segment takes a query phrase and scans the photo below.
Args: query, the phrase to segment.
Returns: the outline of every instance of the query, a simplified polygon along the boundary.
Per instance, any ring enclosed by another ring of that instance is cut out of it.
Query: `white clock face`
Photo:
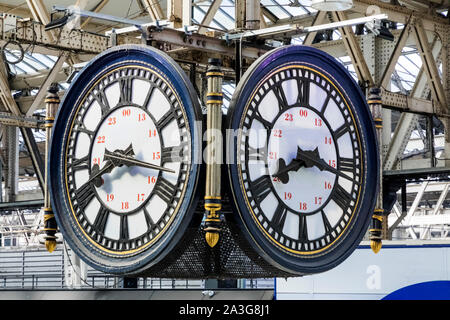
[[[286,251],[297,254],[308,254],[317,253],[326,248],[342,235],[353,216],[359,197],[361,185],[362,168],[359,135],[352,113],[343,96],[327,77],[312,69],[300,65],[282,68],[268,76],[258,85],[241,119],[242,134],[238,137],[240,144],[238,157],[241,179],[241,187],[254,220],[267,238]]]
[[[125,150],[131,144],[135,159],[161,166],[161,140],[155,125],[151,118],[150,114],[138,107],[124,106],[113,111],[100,126],[94,138],[91,154],[91,171],[95,164],[99,164],[99,170],[103,169],[108,163],[108,156],[105,157],[105,151]],[[116,213],[125,213],[133,211],[140,207],[145,202],[152,192],[159,176],[159,170],[137,166],[129,166],[123,165],[119,167],[115,167],[111,173],[102,176],[102,183],[96,190],[98,197],[106,208]],[[167,174],[172,176],[170,180],[177,180],[176,172]],[[125,132],[129,134],[120,134]]]
[[[279,170],[279,162],[280,160],[287,164],[291,163],[297,157],[297,149],[292,145],[296,145],[303,150],[314,150],[317,148],[320,156],[324,158],[327,163],[335,167],[337,158],[337,151],[333,141],[331,132],[325,121],[315,111],[301,107],[294,107],[288,109],[279,116],[275,122],[269,138],[268,151],[268,166],[270,175],[273,177],[273,186],[279,198],[292,210],[301,213],[308,213],[313,212],[320,208],[328,198],[334,186],[335,180],[335,175],[331,172],[325,170],[321,171],[316,166],[308,167],[303,166],[297,171],[291,171],[287,172],[289,180],[283,183],[276,175]],[[306,135],[311,138],[305,139]],[[289,144],[284,142],[289,140]]]
[[[105,75],[87,92],[78,109],[71,126],[67,151],[67,188],[74,215],[83,231],[96,246],[117,253],[126,253],[144,248],[154,242],[167,228],[176,215],[186,187],[189,169],[188,160],[190,156],[189,131],[186,118],[175,93],[169,84],[150,69],[130,66],[113,71]]]

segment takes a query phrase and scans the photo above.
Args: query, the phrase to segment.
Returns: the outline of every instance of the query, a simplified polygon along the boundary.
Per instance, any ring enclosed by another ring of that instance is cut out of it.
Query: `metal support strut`
[[[53,125],[55,117],[60,101],[58,94],[58,85],[52,84],[49,88],[45,101],[46,105],[46,112],[45,125],[46,133],[45,156],[45,176],[44,199],[44,220],[45,242],[46,249],[52,253],[56,246],[56,237],[57,227],[56,220],[51,207],[49,190],[48,185],[49,180],[48,159]]]
[[[374,253],[378,253],[382,246],[382,235],[384,214],[383,205],[382,178],[382,130],[383,126],[382,121],[382,109],[381,90],[378,88],[371,88],[369,92],[368,103],[371,109],[376,130],[376,134],[378,142],[378,152],[380,168],[379,183],[379,190],[377,195],[376,204],[372,218],[371,226],[369,230],[371,248]]]
[[[207,106],[207,127],[206,136],[207,140],[206,179],[205,204],[205,229],[206,233],[205,237],[206,241],[211,248],[215,246],[219,240],[221,217],[221,181],[222,143],[222,106],[223,100],[222,87],[222,83],[224,75],[221,69],[221,61],[218,59],[209,59],[209,66],[206,74],[207,80],[208,90],[206,102]]]

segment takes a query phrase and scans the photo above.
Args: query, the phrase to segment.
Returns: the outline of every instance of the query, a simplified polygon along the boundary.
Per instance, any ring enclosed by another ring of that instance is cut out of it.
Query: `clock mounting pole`
[[[211,248],[215,246],[219,240],[221,218],[220,214],[221,206],[221,192],[220,188],[221,182],[222,142],[221,136],[222,130],[222,104],[223,100],[222,87],[222,82],[224,74],[221,70],[221,61],[218,59],[210,59],[209,62],[210,65],[206,74],[208,86],[207,101],[207,149],[205,207],[205,229],[206,233],[205,238],[208,244]],[[219,133],[220,137],[217,136]]]
[[[47,164],[45,167],[44,202],[44,220],[45,242],[46,249],[52,253],[56,246],[56,237],[57,225],[50,201],[50,195],[48,185],[49,172],[48,171],[49,168]],[[58,94],[57,96],[58,89],[58,85],[50,85],[47,96],[45,100],[46,106],[46,111],[45,126],[46,134],[45,155],[46,159],[45,163],[48,164],[48,159],[53,125],[55,117],[60,101]]]
[[[374,253],[378,253],[382,246],[382,236],[384,215],[383,204],[382,179],[382,158],[381,142],[382,136],[382,111],[381,113],[382,103],[380,93],[381,93],[380,88],[370,88],[368,100],[367,102],[371,109],[375,126],[378,143],[379,153],[378,151],[380,168],[379,183],[379,190],[377,195],[376,204],[372,218],[371,226],[369,230],[371,247]]]

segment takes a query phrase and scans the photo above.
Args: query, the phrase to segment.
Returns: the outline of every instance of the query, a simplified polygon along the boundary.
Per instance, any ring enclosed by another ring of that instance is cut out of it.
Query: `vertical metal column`
[[[207,140],[206,179],[205,204],[205,229],[206,233],[205,237],[206,241],[210,247],[214,247],[217,243],[219,238],[221,219],[220,213],[221,207],[221,168],[223,144],[222,137],[222,106],[223,100],[222,87],[222,83],[224,75],[221,69],[221,61],[218,59],[209,59],[209,66],[206,74],[208,87],[207,100],[207,121],[206,136]]]
[[[49,152],[51,140],[52,130],[54,120],[60,101],[58,94],[57,96],[58,89],[58,85],[54,84],[49,87],[45,101],[46,105],[46,114],[45,123],[46,133],[45,156],[45,175],[44,198],[44,219],[45,243],[46,249],[52,253],[56,246],[56,236],[57,226],[55,217],[51,207],[49,190],[48,187],[49,172],[48,168],[49,156]]]
[[[7,175],[5,181],[5,188],[6,202],[14,202],[18,191],[19,162],[19,137],[18,133],[19,129],[13,126],[6,126],[6,140],[8,150],[7,155]]]
[[[245,28],[249,30],[253,30],[260,29],[260,0],[247,0],[246,2],[245,23]]]
[[[428,148],[430,156],[430,163],[431,167],[436,167],[436,162],[435,157],[436,159],[435,153],[434,140],[433,115],[429,115],[431,116],[428,116],[426,121],[427,127],[427,140]]]
[[[3,178],[3,166],[1,158],[0,160],[0,202],[3,202],[3,182],[2,184]]]
[[[380,251],[382,244],[383,219],[384,215],[383,205],[382,170],[382,134],[383,136],[382,109],[381,90],[378,88],[371,88],[369,92],[368,103],[371,108],[376,130],[376,134],[378,142],[379,170],[380,170],[379,181],[379,190],[377,196],[375,209],[372,218],[371,226],[369,230],[371,245],[372,250],[376,253]]]

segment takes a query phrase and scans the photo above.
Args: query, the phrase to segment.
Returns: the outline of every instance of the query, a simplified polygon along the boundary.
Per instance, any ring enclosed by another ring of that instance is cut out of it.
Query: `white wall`
[[[374,254],[366,242],[362,243],[358,249],[340,265],[330,271],[316,275],[285,279],[277,278],[275,291],[277,300],[295,299],[293,300],[310,299],[380,299],[401,288],[414,284],[431,281],[450,280],[450,242],[422,241],[410,241],[405,242],[393,241],[383,241],[383,246],[379,254]]]

